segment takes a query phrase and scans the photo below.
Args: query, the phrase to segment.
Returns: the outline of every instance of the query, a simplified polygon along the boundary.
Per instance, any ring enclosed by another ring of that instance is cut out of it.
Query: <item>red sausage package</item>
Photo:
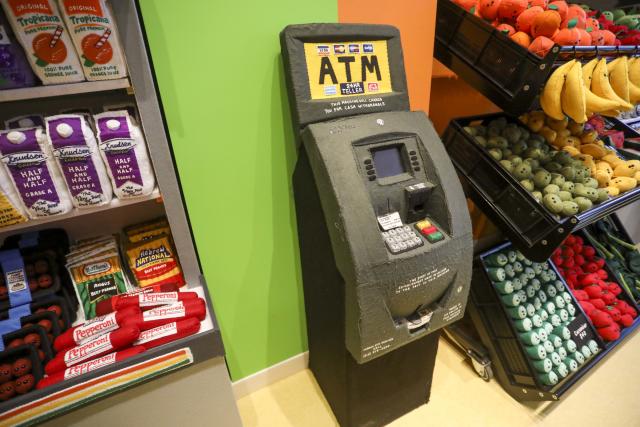
[[[206,317],[206,306],[203,299],[199,298],[198,299],[181,301],[175,304],[158,307],[141,313],[139,320],[132,320],[132,322],[138,321],[140,326],[140,330],[145,331],[172,322],[194,317],[201,321]]]
[[[120,298],[126,297],[143,293],[170,292],[174,292],[178,290],[179,286],[174,283],[167,283],[167,284],[148,286],[150,287],[140,288],[135,291],[113,296],[111,298],[100,301],[96,304],[96,314],[100,316],[116,311],[116,306]]]
[[[121,310],[128,307],[138,307],[144,311],[160,306],[174,304],[181,301],[194,300],[199,298],[197,292],[162,292],[158,293],[142,293],[131,295],[122,295],[115,304],[116,310]]]
[[[140,333],[140,329],[134,325],[127,324],[112,332],[99,336],[92,340],[80,345],[59,353],[45,367],[45,373],[49,375],[80,363],[89,360],[99,357],[111,352],[128,346],[137,339]]]
[[[145,348],[141,346],[136,346],[119,351],[111,353],[89,361],[56,372],[51,374],[39,381],[36,388],[41,389],[58,383],[65,380],[72,378],[121,361],[141,353],[145,351]]]
[[[162,345],[187,336],[192,335],[198,332],[200,328],[200,321],[194,317],[179,321],[168,323],[164,325],[141,332],[139,338],[132,344],[138,346],[142,346],[146,349],[148,349]]]
[[[54,343],[54,347],[57,352],[83,344],[99,336],[115,330],[126,323],[128,318],[128,324],[131,324],[131,319],[137,319],[140,315],[140,309],[134,306],[130,306],[125,309],[102,316],[94,318],[81,325],[69,329],[57,337]]]

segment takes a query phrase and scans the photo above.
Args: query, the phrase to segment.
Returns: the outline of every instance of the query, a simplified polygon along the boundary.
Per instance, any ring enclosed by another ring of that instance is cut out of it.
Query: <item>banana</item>
[[[564,86],[563,86],[561,94],[561,100],[562,110],[572,119],[577,123],[584,123],[587,121],[586,110],[586,102],[584,82],[583,83],[582,67],[579,62],[575,62],[567,74]]]
[[[540,105],[546,114],[556,120],[563,120],[564,116],[561,103],[561,96],[566,76],[576,62],[575,60],[572,60],[559,67],[552,73],[547,82],[540,97]]]
[[[639,84],[635,83],[632,79],[633,77],[636,81],[640,80],[640,68],[635,67],[636,61],[637,63],[637,58],[633,57],[629,57],[627,62],[628,64],[628,76],[629,98],[629,103],[636,104],[640,103],[640,88]],[[637,70],[634,77],[634,69]]]
[[[591,90],[596,95],[617,102],[619,106],[614,110],[629,110],[633,108],[633,106],[618,96],[611,86],[607,69],[606,59],[602,58],[598,63],[593,71],[592,77]],[[611,110],[601,113],[606,116]]]
[[[593,113],[599,113],[610,110],[614,110],[619,106],[618,102],[595,95],[591,90],[592,75],[595,67],[598,63],[598,59],[593,59],[582,67],[583,80],[585,87],[586,109],[587,116],[589,116]]]
[[[609,78],[611,86],[617,95],[628,103],[629,103],[630,99],[629,91],[628,64],[626,56],[620,56],[609,64],[607,66],[609,73]]]
[[[632,58],[629,65],[629,78],[632,83],[639,87],[640,87],[640,61],[636,58]]]
[[[629,80],[629,91],[630,101],[632,104],[636,104],[640,103],[640,87],[637,86]]]

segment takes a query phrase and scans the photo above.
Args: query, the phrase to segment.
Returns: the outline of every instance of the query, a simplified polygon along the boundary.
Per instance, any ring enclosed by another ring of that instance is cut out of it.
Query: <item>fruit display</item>
[[[611,217],[606,217],[583,231],[589,242],[596,250],[599,255],[605,260],[607,265],[621,285],[633,296],[636,301],[640,300],[640,253],[635,245],[627,241],[628,239],[624,232],[616,224]]]
[[[465,131],[474,137],[475,142],[487,149],[489,154],[528,191],[553,214],[564,217],[571,216],[589,209],[595,204],[605,201],[610,197],[633,188],[638,184],[635,178],[629,177],[633,182],[625,187],[619,186],[616,178],[601,183],[596,179],[597,169],[590,167],[589,159],[586,155],[571,153],[565,149],[558,149],[559,145],[582,146],[582,140],[605,150],[603,142],[595,140],[597,133],[585,130],[584,126],[567,120],[557,121],[545,116],[543,112],[534,112],[521,117],[528,127],[509,122],[503,117],[484,123],[465,127]]]
[[[569,327],[576,317],[584,315],[576,308],[573,298],[548,262],[540,263],[530,261],[510,246],[483,256],[483,266],[507,313],[539,382],[546,386],[554,386],[577,370],[593,355],[602,350],[595,340],[590,340],[579,346],[576,342]]]
[[[556,120],[563,120],[566,115],[577,123],[585,123],[588,117],[595,113],[605,116],[617,117],[624,111],[632,110],[635,104],[640,103],[640,61],[626,56],[621,56],[608,63],[606,59],[594,59],[583,65],[575,60],[569,61],[557,68],[551,75],[547,81],[540,97],[540,105],[546,114]]]
[[[637,310],[625,300],[623,288],[609,276],[605,266],[605,260],[597,255],[595,248],[585,243],[583,238],[578,235],[570,235],[554,253],[552,259],[574,296],[578,301],[596,329],[599,335],[604,341],[609,342],[620,339],[620,330],[631,326],[637,316]]]
[[[588,16],[585,8],[576,4],[570,4],[562,0],[551,1],[545,0],[452,0],[458,5],[469,12],[488,22],[515,42],[539,56],[544,57],[554,44],[580,46],[603,45],[616,45],[616,34],[608,29],[593,15]]]
[[[554,44],[562,46],[607,46],[636,45],[640,44],[640,14],[629,14],[623,9],[598,11],[585,4],[571,4],[561,0],[552,1],[546,0],[451,0],[456,4],[478,17],[486,21],[517,43],[543,58]]]

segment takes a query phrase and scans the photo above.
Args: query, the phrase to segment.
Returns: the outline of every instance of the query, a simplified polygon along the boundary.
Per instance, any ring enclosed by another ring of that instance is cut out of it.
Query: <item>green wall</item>
[[[221,328],[232,379],[239,379],[306,350],[306,333],[291,178],[296,158],[282,69],[278,33],[288,24],[310,22],[335,22],[337,18],[337,0],[280,0],[245,2],[214,0],[140,0],[141,7],[174,151],[199,254]]]

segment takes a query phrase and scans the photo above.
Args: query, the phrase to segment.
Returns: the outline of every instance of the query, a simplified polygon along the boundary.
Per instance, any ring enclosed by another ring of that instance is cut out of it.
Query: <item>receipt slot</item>
[[[373,25],[312,24],[289,26],[280,35],[294,125],[300,133],[301,146],[293,179],[298,228],[311,369],[341,425],[382,425],[428,401],[439,329],[463,316],[469,289],[472,258],[471,227],[465,197],[451,161],[427,117],[421,112],[410,112],[399,34],[394,27]]]

